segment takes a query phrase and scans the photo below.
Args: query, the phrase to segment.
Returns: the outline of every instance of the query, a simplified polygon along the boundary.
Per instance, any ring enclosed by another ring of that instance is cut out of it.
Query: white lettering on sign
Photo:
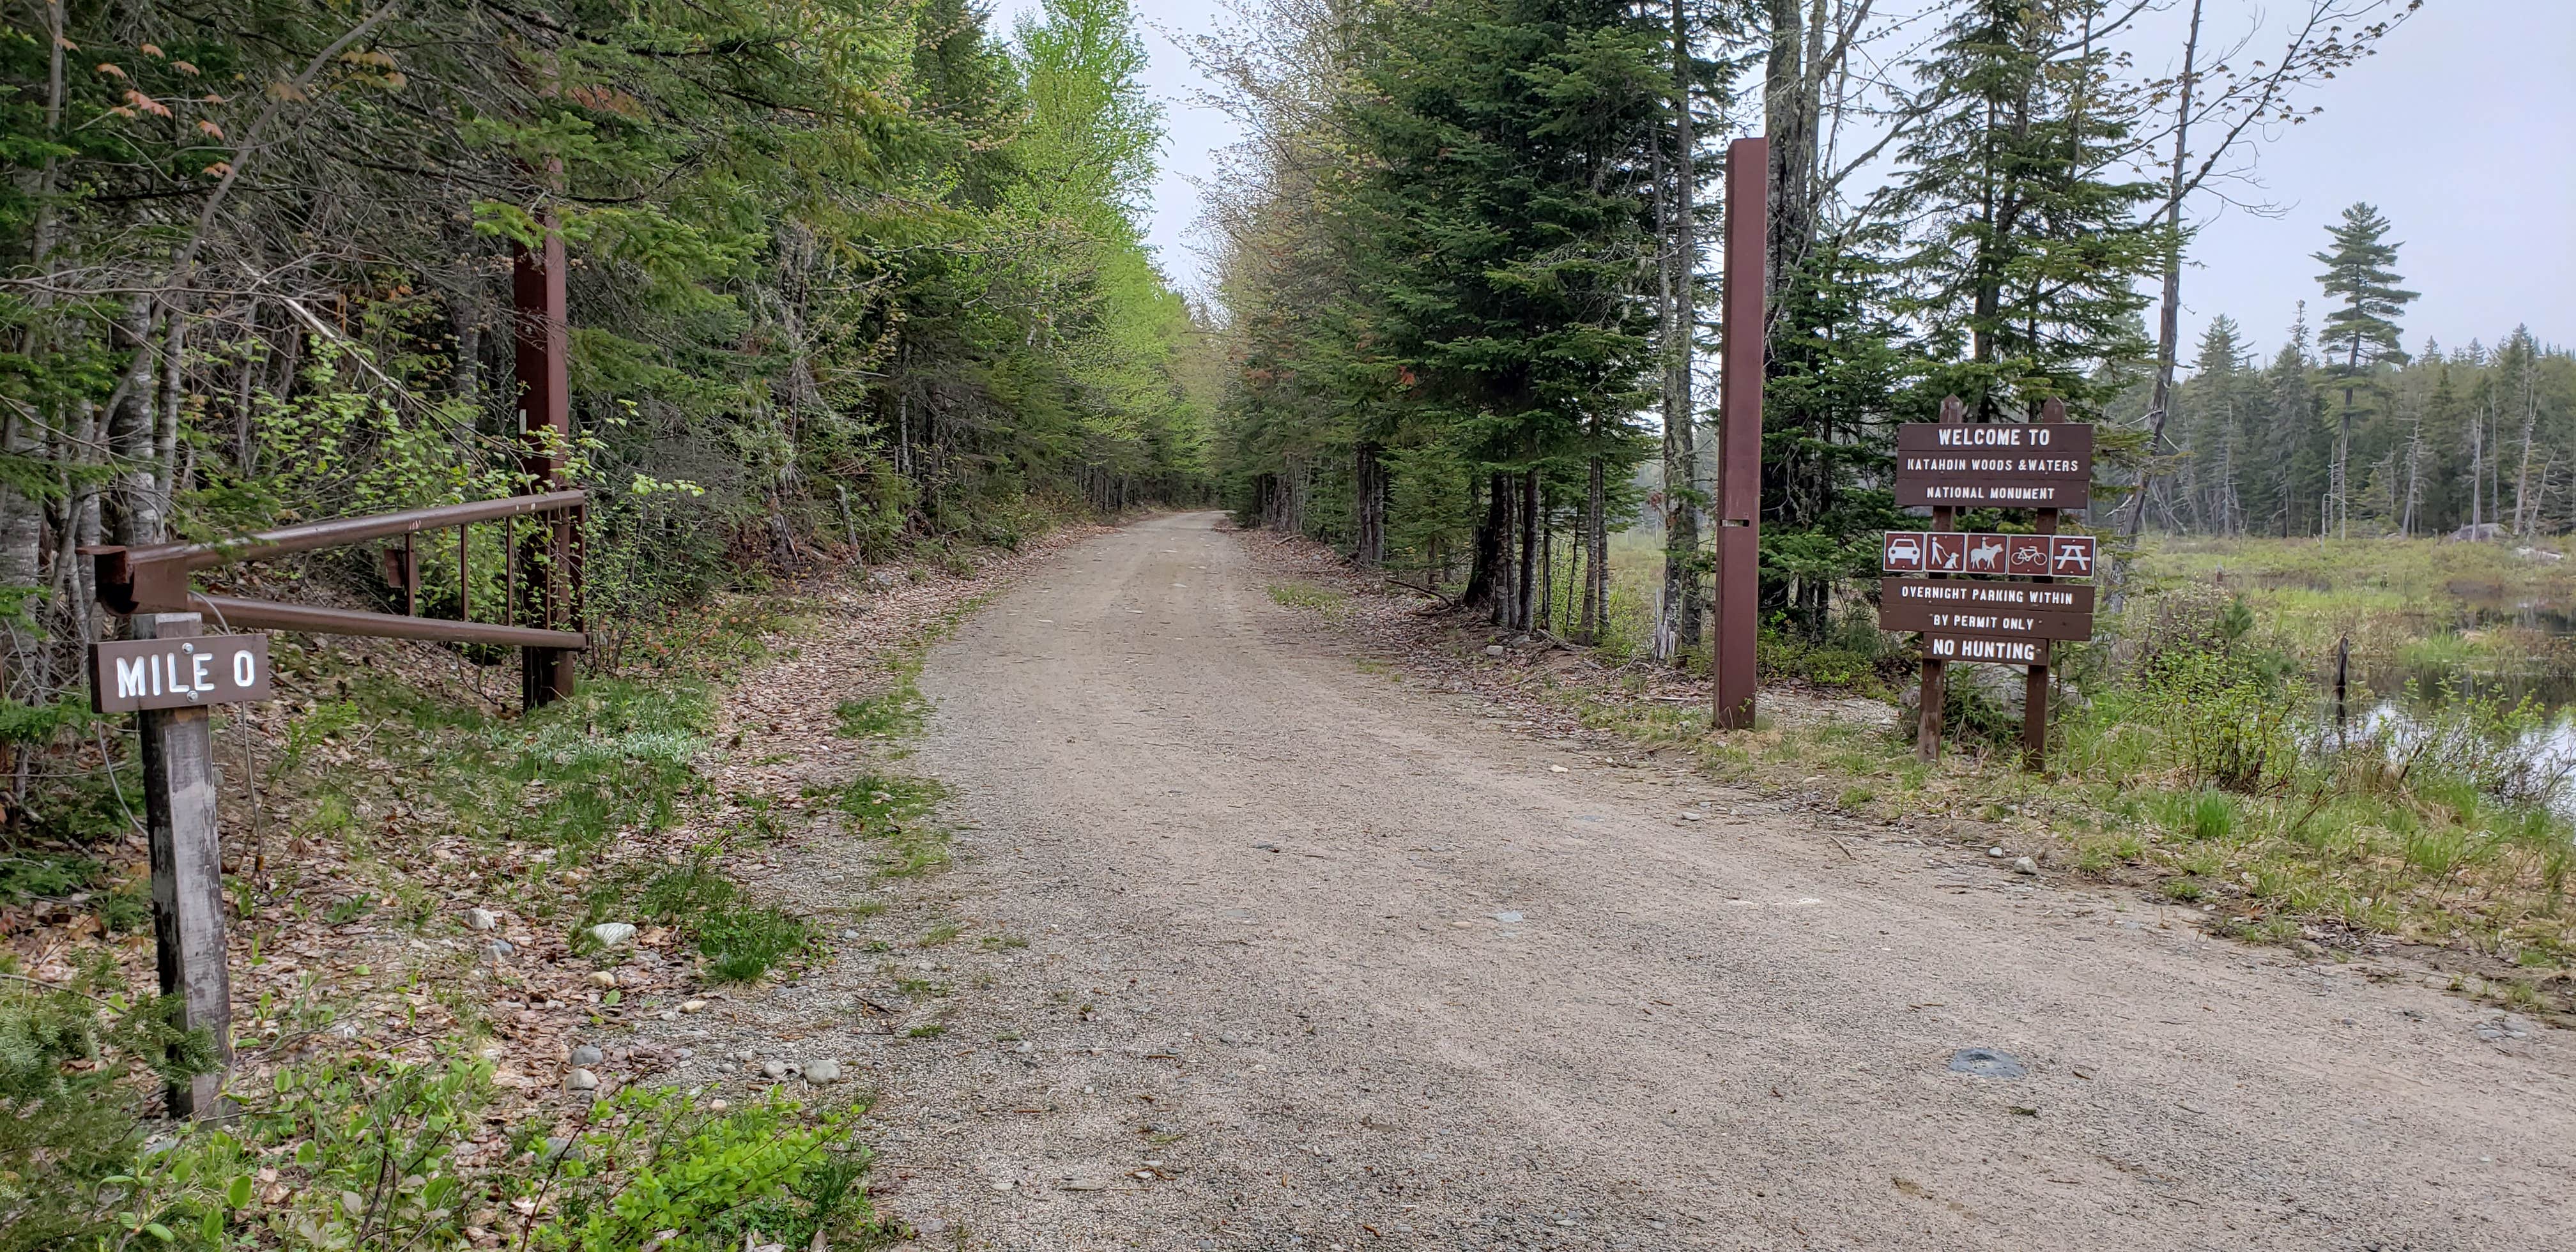
[[[176,708],[269,699],[272,691],[267,635],[209,636],[110,642],[92,645],[91,682],[93,710],[100,712],[122,712]]]
[[[1947,660],[1984,661],[2021,664],[2043,664],[2040,643],[2020,641],[1927,636],[1924,641],[1926,656]]]
[[[117,697],[121,700],[138,699],[148,694],[146,672],[151,660],[148,656],[115,659]]]
[[[2050,442],[2051,432],[2044,426],[2008,424],[1973,424],[1969,425],[1944,425],[1937,432],[1937,442],[1944,447],[1996,446],[2004,447],[2045,446]]]
[[[2079,598],[2074,592],[2044,587],[2031,587],[2006,584],[1963,582],[1901,583],[1896,588],[1899,599],[1953,602],[1962,601],[1987,602],[2038,608],[2076,608]]]

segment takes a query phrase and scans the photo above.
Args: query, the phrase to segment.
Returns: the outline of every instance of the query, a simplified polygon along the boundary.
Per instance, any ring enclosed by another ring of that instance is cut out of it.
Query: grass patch
[[[705,975],[713,982],[751,982],[817,948],[820,936],[810,924],[777,908],[747,903],[739,886],[713,868],[704,852],[689,863],[639,880],[637,875],[616,876],[592,889],[584,924],[593,924],[631,907],[636,919],[669,926],[686,937],[705,960]]]
[[[898,878],[920,876],[948,863],[951,832],[930,816],[935,804],[948,793],[933,779],[869,772],[842,786],[837,806],[850,817],[854,832],[868,839],[883,841],[887,846],[878,870],[882,876]]]
[[[1345,592],[1301,582],[1269,583],[1265,589],[1271,601],[1286,607],[1309,609],[1334,618],[1345,616],[1351,611],[1350,597]]]

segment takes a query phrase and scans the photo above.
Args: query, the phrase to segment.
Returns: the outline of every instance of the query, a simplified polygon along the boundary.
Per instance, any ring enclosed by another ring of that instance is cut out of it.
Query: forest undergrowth
[[[153,999],[148,900],[137,844],[12,855],[0,987],[0,1090],[23,1115],[0,1131],[0,1248],[578,1248],[869,1247],[897,1236],[867,1205],[868,1152],[856,1137],[870,1097],[826,1084],[772,1085],[728,1101],[711,1086],[671,1081],[687,1051],[640,1041],[632,1026],[684,1017],[817,965],[835,943],[818,919],[765,899],[759,865],[815,831],[847,829],[877,844],[880,879],[915,877],[946,864],[946,830],[923,818],[938,791],[892,766],[925,708],[912,683],[923,648],[986,595],[997,554],[958,553],[727,596],[627,641],[621,672],[588,678],[577,695],[524,718],[492,707],[450,654],[408,644],[280,645],[279,703],[217,730],[219,754],[251,749],[254,768],[227,774],[224,813],[264,816],[226,824],[236,1043],[232,1118],[176,1128],[156,1119],[161,1078],[211,1067],[211,1040],[174,1031],[168,1006]],[[726,687],[805,647],[818,596],[864,623],[862,646],[886,671],[884,691],[843,703],[831,720],[884,760],[837,787],[758,786],[764,727],[727,713]],[[1083,532],[1077,526],[1028,547],[1025,559]],[[107,774],[58,788],[115,789]],[[81,801],[113,812],[112,794]]]

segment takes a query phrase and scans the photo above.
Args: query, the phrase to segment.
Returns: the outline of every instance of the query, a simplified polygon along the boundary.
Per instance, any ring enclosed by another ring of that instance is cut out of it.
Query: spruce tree
[[[1652,359],[1652,310],[1637,295],[1639,260],[1651,254],[1651,187],[1639,174],[1657,137],[1668,75],[1661,28],[1614,0],[1446,0],[1397,17],[1387,58],[1369,69],[1366,98],[1354,103],[1349,128],[1380,164],[1356,194],[1361,300],[1370,307],[1364,336],[1411,411],[1409,441],[1443,441],[1486,470],[1486,520],[1479,528],[1466,602],[1495,609],[1497,621],[1527,626],[1526,584],[1510,566],[1512,519],[1526,508],[1524,476],[1545,471],[1548,460],[1625,449]]]
[[[2072,0],[2038,7],[2021,0],[1967,0],[1919,73],[1952,101],[1906,145],[1894,205],[1917,225],[1905,264],[1915,282],[1904,310],[1922,319],[1936,348],[1965,348],[1965,360],[1945,365],[1941,385],[1967,398],[1977,418],[2018,417],[2049,396],[2094,408],[2125,383],[2121,366],[2144,360],[2149,349],[2137,314],[2146,302],[2138,282],[2163,264],[2166,232],[2140,215],[2157,190],[2152,183],[2122,177],[2137,102],[2111,78],[2112,54],[2091,32],[2111,21],[2101,0]]]
[[[2329,370],[2343,380],[2341,413],[2330,487],[2334,516],[2330,521],[2338,535],[2348,531],[2348,465],[2352,441],[2355,391],[2366,368],[2382,360],[2404,361],[2396,319],[2418,293],[2398,288],[2400,276],[2392,269],[2399,245],[2384,241],[2390,225],[2371,204],[2357,203],[2344,210],[2341,224],[2329,228],[2332,245],[2312,257],[2329,268],[2317,277],[2328,296],[2343,302],[2327,314],[2320,342]]]

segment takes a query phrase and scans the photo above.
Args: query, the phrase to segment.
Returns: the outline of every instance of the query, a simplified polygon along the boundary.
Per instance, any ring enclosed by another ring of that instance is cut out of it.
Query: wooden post
[[[541,248],[518,247],[514,254],[514,360],[524,444],[522,470],[532,481],[532,490],[542,492],[558,489],[570,438],[566,261],[563,238],[553,213],[544,217],[545,235]],[[532,570],[528,589],[537,603],[540,628],[555,629],[564,613],[564,584],[571,558],[571,523],[567,515],[557,514],[542,522],[534,546],[543,549],[541,568]],[[532,710],[571,693],[574,681],[569,653],[563,649],[532,647],[522,649],[523,709]]]
[[[1944,722],[1945,678],[1946,662],[1927,656],[1921,663],[1917,736],[1917,758],[1928,763],[1939,759]],[[1957,396],[1944,397],[1938,419],[1942,424],[1958,424],[1964,421],[1964,405]],[[1948,532],[1955,529],[1955,509],[1936,505],[1932,510],[1931,531]],[[1932,573],[1926,577],[1939,578],[1942,574]]]
[[[1712,656],[1713,728],[1750,730],[1756,722],[1761,454],[1766,323],[1765,286],[1769,163],[1767,138],[1753,137],[1733,141],[1728,148],[1725,211],[1725,270],[1721,306],[1721,375],[1719,417],[1719,497],[1715,520],[1715,607]]]
[[[2026,770],[2042,773],[2046,767],[2051,665],[2054,643],[2042,639],[2038,644],[2043,663],[2027,667],[2025,683],[2025,713],[2023,727],[2023,762]],[[2059,509],[2037,509],[2034,528],[2038,534],[2055,535],[2061,522]],[[2039,419],[2042,423],[2061,423],[2065,421],[2065,408],[2062,400],[2053,398],[2044,402]],[[2048,577],[2036,577],[2032,581],[2045,584],[2053,580]]]
[[[137,713],[146,807],[159,981],[162,994],[181,997],[179,1028],[211,1032],[222,1068],[170,1087],[167,1107],[174,1118],[219,1115],[223,1078],[231,1063],[227,950],[209,708],[185,707]],[[134,639],[184,639],[201,635],[202,618],[196,613],[136,613],[129,621]]]

